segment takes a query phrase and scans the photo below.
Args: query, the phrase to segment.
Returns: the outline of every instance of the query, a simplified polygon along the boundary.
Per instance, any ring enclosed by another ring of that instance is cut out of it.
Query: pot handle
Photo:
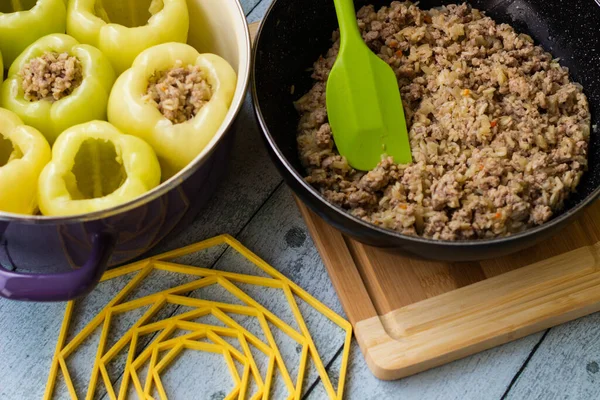
[[[72,300],[88,293],[97,285],[106,269],[116,242],[114,235],[106,233],[93,233],[91,237],[92,250],[89,258],[83,267],[69,272],[53,274],[32,274],[9,271],[0,265],[0,297],[13,300],[44,302],[65,301]]]

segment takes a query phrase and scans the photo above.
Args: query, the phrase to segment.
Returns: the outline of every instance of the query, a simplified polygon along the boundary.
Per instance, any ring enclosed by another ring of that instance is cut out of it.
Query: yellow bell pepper
[[[137,0],[71,0],[68,7],[67,28],[67,33],[83,43],[87,43],[99,48],[110,59],[117,74],[121,73],[131,66],[136,56],[146,49],[158,44],[170,42],[186,42],[189,28],[189,18],[186,0],[152,0],[148,11],[141,6]]]
[[[22,214],[34,214],[37,209],[37,180],[44,167],[51,159],[51,152],[49,144],[41,133],[34,128],[24,125],[23,121],[15,114],[8,110],[0,108],[0,211]]]
[[[121,133],[117,128],[104,121],[94,121],[75,126],[61,134],[52,149],[52,161],[44,168],[39,180],[38,200],[41,212],[45,215],[52,216],[78,215],[108,209],[135,199],[157,186],[160,182],[160,167],[155,154],[150,146],[139,138]]]
[[[115,79],[115,74],[108,59],[98,49],[88,45],[80,44],[73,38],[64,34],[53,34],[44,37],[35,42],[23,52],[10,68],[7,79],[0,90],[0,99],[2,106],[16,113],[29,125],[41,131],[52,145],[61,132],[72,126],[96,119],[106,120],[106,110],[108,98]],[[45,99],[34,101],[26,100],[20,73],[26,64],[35,58],[43,55],[48,52],[66,53],[77,58],[81,64],[82,72],[82,79],[80,84],[71,94],[56,101]]]
[[[3,8],[13,11],[8,13],[0,13],[0,50],[4,55],[4,64],[8,68],[17,57],[30,45],[39,38],[52,33],[64,33],[66,28],[66,0],[38,0],[35,2],[31,0],[1,0],[7,3]]]
[[[168,179],[182,169],[201,153],[217,132],[226,117],[236,89],[237,77],[232,67],[222,58],[213,54],[200,54],[190,45],[178,43],[170,43],[156,46],[145,51],[136,58],[132,67],[120,76],[114,86],[109,99],[108,112],[109,121],[119,128],[143,139],[153,147],[160,161],[164,180]],[[212,89],[212,96],[193,118],[183,123],[175,124],[165,117],[154,104],[143,97],[147,91],[150,78],[157,72],[166,71],[176,66],[179,61],[185,66],[194,65],[200,67],[206,74],[208,83]]]

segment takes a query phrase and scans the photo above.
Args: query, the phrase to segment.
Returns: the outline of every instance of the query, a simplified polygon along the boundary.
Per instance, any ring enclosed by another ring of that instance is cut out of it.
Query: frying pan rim
[[[286,170],[305,190],[323,206],[344,219],[348,219],[354,223],[369,231],[403,241],[419,244],[453,247],[465,247],[499,245],[505,245],[550,229],[555,226],[559,225],[582,211],[600,196],[600,184],[593,191],[576,205],[562,212],[558,216],[547,222],[519,233],[504,237],[485,239],[454,241],[439,239],[431,239],[415,236],[406,235],[395,231],[382,228],[359,219],[341,208],[327,201],[314,187],[307,183],[291,164],[279,147],[265,121],[258,96],[256,80],[258,53],[264,28],[266,24],[270,22],[271,15],[279,0],[273,0],[271,4],[266,11],[259,25],[252,51],[253,60],[251,78],[251,89],[256,118],[261,128],[263,134],[276,157]]]

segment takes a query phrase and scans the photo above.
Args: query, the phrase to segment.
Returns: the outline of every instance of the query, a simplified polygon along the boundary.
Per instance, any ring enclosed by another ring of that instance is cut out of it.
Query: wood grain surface
[[[459,360],[398,381],[382,381],[375,378],[367,366],[358,346],[354,342],[346,386],[346,398],[361,400],[381,399],[432,400],[568,399],[583,400],[600,398],[600,314],[595,314]],[[307,227],[294,203],[291,193],[283,184],[262,143],[248,97],[241,113],[235,145],[230,161],[230,170],[213,199],[194,223],[181,234],[162,243],[151,254],[157,254],[227,232],[239,239],[253,251],[279,269],[321,301],[338,312],[343,311]],[[42,396],[64,309],[64,304],[32,304],[0,300],[0,400],[23,400],[38,399]],[[183,366],[192,380],[176,380],[180,385],[177,399],[222,399],[225,393],[200,384],[204,377],[218,377],[222,371],[206,371],[205,360],[185,357],[177,367]],[[94,291],[86,300],[86,306],[79,311],[82,320],[102,307],[120,288],[108,285]],[[240,0],[250,22],[259,21],[272,0]],[[331,376],[337,376],[341,345],[335,349],[323,354]],[[312,375],[307,382],[309,389],[304,398],[320,400],[327,398]],[[323,332],[322,337],[332,334],[334,328],[315,319],[311,328]],[[214,265],[221,256],[228,261],[230,256],[217,253],[205,258],[206,265]],[[503,266],[491,261],[482,267],[501,274]],[[95,355],[93,351],[84,349],[76,358],[84,360]],[[154,285],[167,285],[175,283],[172,277],[163,277]],[[288,343],[285,354],[293,354],[296,348]],[[109,399],[105,394],[99,393],[96,399]]]
[[[355,328],[355,334],[367,363],[376,377],[385,380],[402,378],[583,316],[600,310],[600,246],[594,221],[600,220],[600,202],[588,209],[582,218],[546,242],[515,255],[480,263],[458,264],[417,260],[358,243],[338,233],[300,203],[301,210],[346,311]]]

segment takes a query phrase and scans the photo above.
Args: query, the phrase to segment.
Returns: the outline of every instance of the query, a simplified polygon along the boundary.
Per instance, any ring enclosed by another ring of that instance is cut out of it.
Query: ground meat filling
[[[546,222],[562,207],[565,200],[575,189],[587,167],[587,157],[591,118],[587,99],[580,85],[570,82],[568,71],[526,35],[516,33],[509,25],[496,23],[481,12],[465,4],[424,11],[412,3],[395,1],[377,11],[370,5],[358,11],[358,21],[364,39],[368,46],[393,68],[397,76],[408,125],[414,164],[397,166],[391,158],[386,158],[373,170],[366,173],[352,169],[336,150],[327,118],[325,95],[326,80],[339,51],[339,31],[333,34],[333,47],[314,64],[312,89],[295,104],[301,116],[297,139],[301,160],[308,174],[306,180],[317,188],[329,200],[368,222],[406,234],[445,240],[465,240],[506,236]]]
[[[32,102],[42,100],[57,101],[71,94],[81,83],[83,78],[81,62],[74,56],[69,55],[68,53],[46,52],[42,56],[31,59],[23,68],[20,72],[25,99]]]
[[[150,80],[145,98],[156,106],[162,114],[174,124],[183,123],[195,117],[198,113],[211,99],[213,91],[205,73],[200,67],[190,65],[183,68],[182,63],[178,63],[174,68],[154,74]]]

